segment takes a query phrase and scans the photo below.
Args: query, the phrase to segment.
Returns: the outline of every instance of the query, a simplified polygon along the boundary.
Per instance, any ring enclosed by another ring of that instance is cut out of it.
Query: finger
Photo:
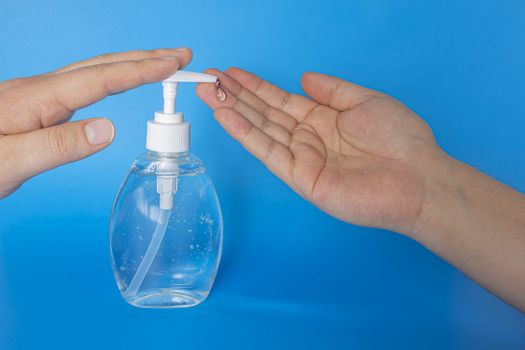
[[[167,77],[177,70],[179,63],[177,57],[166,57],[158,59],[148,59],[137,61],[125,61],[89,66],[45,78],[32,84],[20,86],[6,91],[0,95],[0,133],[4,135],[31,131],[43,127],[51,126],[68,120],[76,109],[89,105],[107,96],[127,90],[145,84],[161,80]]]
[[[212,84],[201,84],[197,89],[198,96],[214,110],[221,107],[228,107],[236,111],[246,118],[252,125],[279,142],[286,146],[289,145],[291,137],[290,132],[282,126],[269,120],[245,103],[239,99],[230,91],[224,86],[222,86],[226,93],[227,99],[221,102],[216,97],[216,87]]]
[[[189,48],[175,48],[173,49],[136,50],[131,51],[116,53],[105,54],[71,64],[54,71],[40,75],[29,77],[13,79],[0,83],[0,92],[4,90],[24,84],[30,83],[48,76],[62,73],[84,67],[94,65],[112,63],[122,61],[132,61],[170,56],[179,58],[180,68],[184,67],[191,61],[192,53]]]
[[[230,108],[220,107],[215,111],[214,116],[224,129],[235,139],[239,142],[252,154],[262,162],[271,171],[290,186],[292,185],[292,180],[291,173],[293,162],[293,157],[289,149],[257,128],[239,113]]]
[[[306,117],[317,105],[314,101],[296,94],[291,94],[265,81],[253,74],[238,68],[229,68],[226,72],[231,77],[240,83],[244,87],[269,105],[276,109],[284,112],[295,118],[298,122],[302,122]]]
[[[12,183],[21,182],[44,171],[54,168],[60,165],[82,159],[104,148],[114,139],[114,129],[112,124],[108,119],[98,118],[68,123],[17,135],[11,135],[0,138],[1,155],[0,170],[3,183]]]
[[[93,65],[112,63],[122,61],[135,61],[147,59],[158,58],[169,56],[178,58],[181,68],[185,67],[190,61],[192,57],[192,51],[188,48],[175,48],[171,49],[167,48],[168,49],[140,50],[136,50],[116,53],[104,54],[85,60],[74,63],[66,66],[50,73],[51,74],[63,73],[69,71],[80,68]]]
[[[305,92],[314,100],[321,104],[329,106],[340,111],[353,108],[371,98],[381,96],[380,92],[362,87],[363,86],[356,85],[335,77],[323,74],[310,72],[304,74],[301,80],[301,84]]]

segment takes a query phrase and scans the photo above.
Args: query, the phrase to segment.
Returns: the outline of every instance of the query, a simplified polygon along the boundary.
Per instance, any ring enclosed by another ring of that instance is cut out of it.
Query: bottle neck
[[[157,152],[149,150],[147,152],[147,157],[153,159],[172,159],[174,160],[186,157],[189,155],[189,151],[183,152],[169,152],[171,153],[163,152]]]

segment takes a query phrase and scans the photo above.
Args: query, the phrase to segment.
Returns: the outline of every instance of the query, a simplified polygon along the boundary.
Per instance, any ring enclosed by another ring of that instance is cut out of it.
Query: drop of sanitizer
[[[223,102],[225,101],[227,97],[226,92],[222,89],[220,85],[220,81],[218,79],[215,84],[216,88],[216,95],[217,99],[221,102]]]

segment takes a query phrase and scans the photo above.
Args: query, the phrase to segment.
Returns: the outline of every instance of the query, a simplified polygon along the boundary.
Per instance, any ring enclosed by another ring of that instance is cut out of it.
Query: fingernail
[[[109,120],[104,118],[96,119],[91,121],[84,126],[84,130],[86,137],[88,141],[91,145],[98,145],[106,143],[111,142],[114,136],[114,126]]]

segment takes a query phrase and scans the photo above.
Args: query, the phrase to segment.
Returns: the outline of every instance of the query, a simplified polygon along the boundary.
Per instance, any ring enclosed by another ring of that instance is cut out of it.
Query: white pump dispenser
[[[184,121],[183,113],[175,111],[178,83],[185,82],[203,82],[216,83],[217,77],[209,74],[186,71],[178,71],[162,82],[163,89],[164,107],[163,111],[156,112],[154,120],[147,121],[147,133],[146,148],[151,151],[162,153],[181,153],[189,151],[190,139],[190,124]],[[160,208],[167,210],[172,209],[173,203],[173,196],[177,190],[177,177],[172,175],[177,171],[177,164],[172,162],[159,162],[157,181],[157,191],[160,197]],[[163,175],[163,173],[167,173],[171,175]]]
[[[214,83],[218,80],[216,76],[203,73],[184,71],[178,71],[174,74],[162,82],[163,88],[164,108],[162,112],[156,112],[154,120],[147,121],[147,135],[146,148],[151,151],[163,153],[174,153],[187,152],[189,149],[190,135],[190,124],[184,121],[183,114],[175,111],[175,105],[178,83],[185,82],[203,82]]]

